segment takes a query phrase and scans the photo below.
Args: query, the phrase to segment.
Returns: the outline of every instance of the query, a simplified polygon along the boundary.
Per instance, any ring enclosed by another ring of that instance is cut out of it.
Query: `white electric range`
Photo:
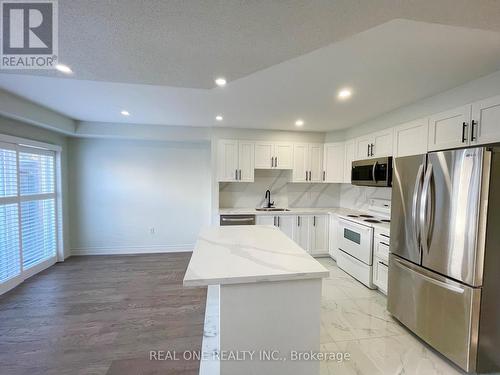
[[[387,200],[377,199],[371,199],[368,212],[351,213],[338,215],[339,221],[339,250],[337,256],[337,266],[358,280],[371,289],[375,289],[378,287],[385,292],[386,287],[384,282],[377,282],[379,277],[386,277],[382,275],[379,276],[378,271],[374,273],[374,253],[380,251],[384,252],[389,249],[390,224],[390,208],[391,202]]]

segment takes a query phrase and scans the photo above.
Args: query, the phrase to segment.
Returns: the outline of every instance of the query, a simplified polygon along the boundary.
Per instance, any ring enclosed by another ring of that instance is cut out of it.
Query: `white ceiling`
[[[59,0],[59,59],[74,68],[76,79],[148,84],[193,88],[213,88],[213,77],[222,74],[232,81],[325,46],[394,19],[400,18],[482,29],[500,32],[500,0],[321,0],[309,1],[297,0],[275,1],[195,0]],[[28,74],[58,76],[55,72],[39,71]]]
[[[0,87],[78,120],[88,121],[190,126],[222,126],[267,129],[295,130],[294,121],[300,117],[306,121],[303,130],[326,131],[350,127],[402,106],[461,84],[500,69],[500,33],[488,31],[397,19],[378,26],[312,52],[230,82],[226,87],[208,90],[56,78],[30,75],[0,74]],[[336,101],[336,91],[346,85],[355,91],[351,100],[344,102]],[[223,124],[216,124],[214,118],[219,112],[224,115]],[[120,115],[122,109],[130,110],[131,116],[127,118]],[[75,68],[75,77],[79,77],[79,71]]]

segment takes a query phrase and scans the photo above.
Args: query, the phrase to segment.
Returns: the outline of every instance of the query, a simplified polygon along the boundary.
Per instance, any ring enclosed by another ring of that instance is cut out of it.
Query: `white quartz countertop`
[[[354,209],[339,207],[333,207],[329,208],[288,208],[290,211],[258,211],[254,208],[219,208],[219,215],[269,215],[273,216],[280,215],[310,215],[331,214],[343,216],[347,219],[346,215],[350,215],[371,214],[368,212]],[[367,223],[367,222],[362,224],[364,225],[383,230],[388,232],[390,225],[387,223]]]
[[[319,278],[328,277],[329,271],[277,228],[272,226],[258,226],[236,226],[214,227],[203,230],[199,236],[184,278],[184,286],[197,286],[235,284]]]
[[[288,208],[289,211],[257,211],[256,208],[219,208],[219,215],[242,214],[269,215],[275,216],[276,215],[283,215],[312,214],[310,215],[319,214],[328,214],[332,213],[339,214],[348,214],[352,213],[359,212],[351,209],[335,207],[330,208]]]

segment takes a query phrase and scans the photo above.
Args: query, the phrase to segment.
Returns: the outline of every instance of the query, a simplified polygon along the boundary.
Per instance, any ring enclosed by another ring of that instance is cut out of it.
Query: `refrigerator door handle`
[[[424,179],[422,191],[422,195],[420,205],[419,217],[420,233],[420,240],[423,250],[429,253],[429,231],[430,219],[427,214],[429,202],[431,200],[430,193],[430,187],[433,169],[433,165],[429,163]]]
[[[418,170],[416,179],[414,189],[412,200],[412,220],[415,237],[416,244],[419,245],[420,239],[420,230],[417,217],[418,205],[418,199],[421,193],[422,185],[422,181],[424,170],[424,166],[425,165],[421,164]]]

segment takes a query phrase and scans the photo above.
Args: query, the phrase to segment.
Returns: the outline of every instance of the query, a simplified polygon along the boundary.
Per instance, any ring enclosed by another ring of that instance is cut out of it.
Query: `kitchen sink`
[[[286,211],[290,211],[289,209],[285,208],[276,208],[273,207],[269,208],[256,208],[256,211],[264,211],[268,212],[273,211],[271,212],[282,211],[280,212]]]

